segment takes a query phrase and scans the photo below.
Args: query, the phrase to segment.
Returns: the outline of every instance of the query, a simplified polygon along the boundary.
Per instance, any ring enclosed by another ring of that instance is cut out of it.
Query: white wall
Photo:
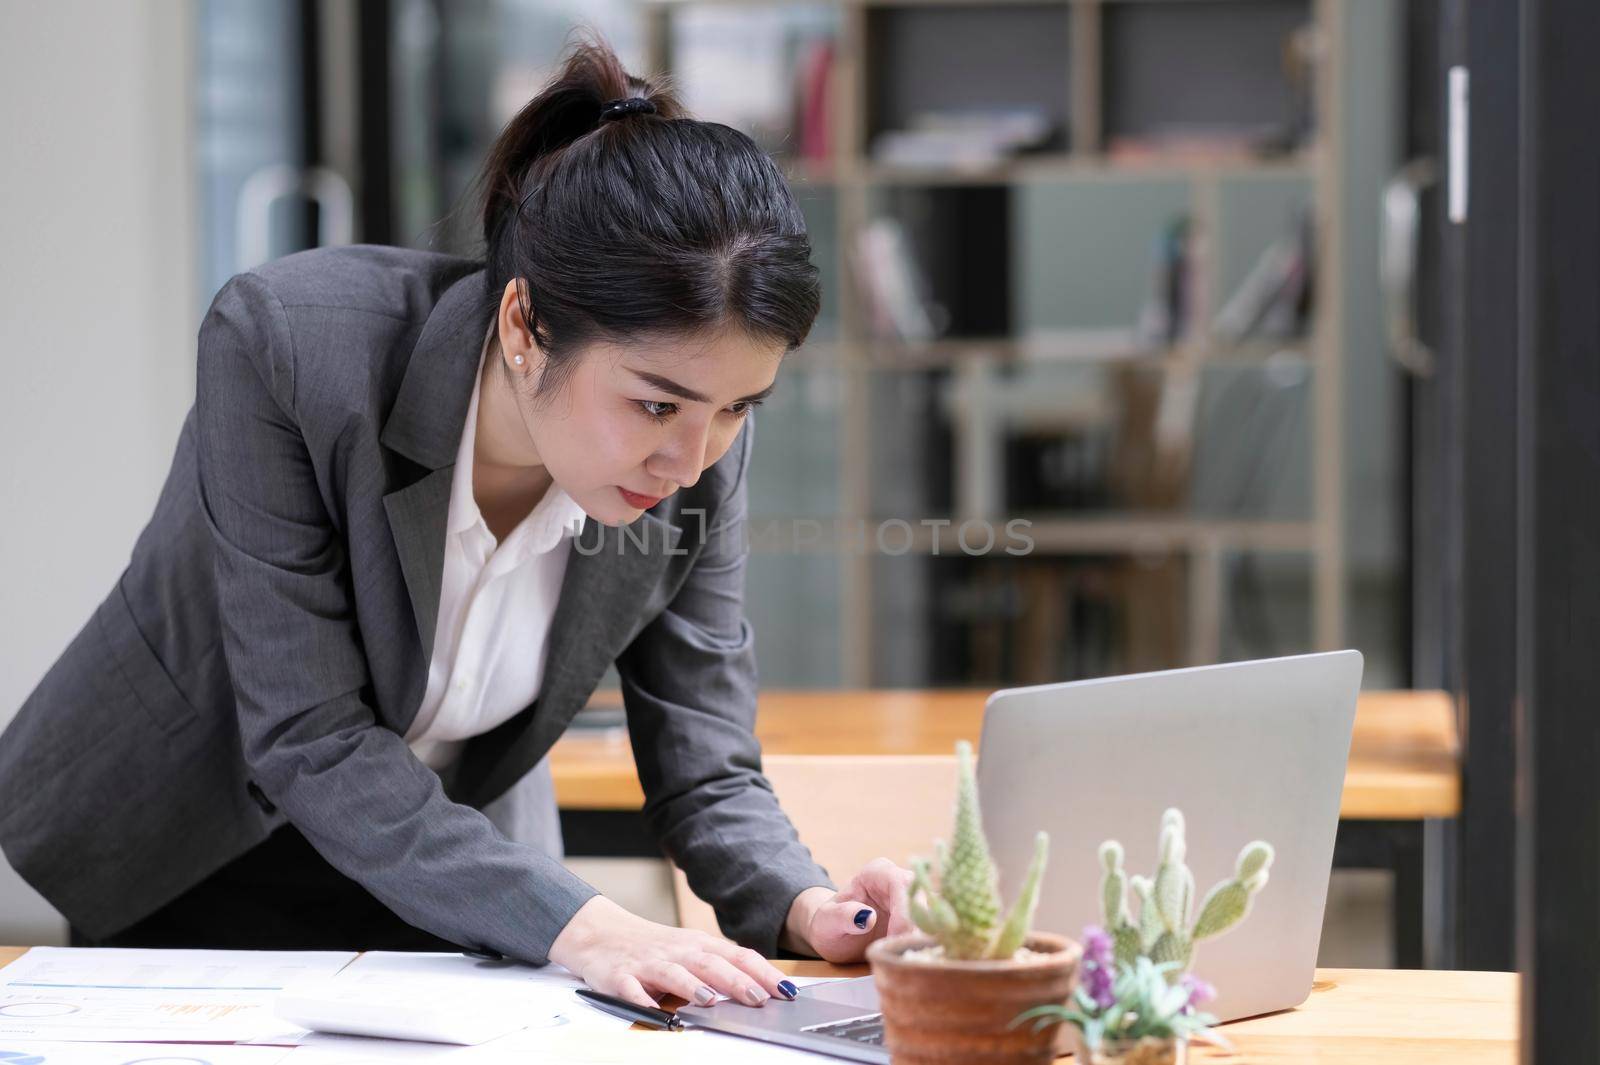
[[[195,184],[192,158],[193,0],[151,0],[139,3],[51,0],[0,4],[0,369],[0,501],[0,727],[5,724],[110,588],[153,508],[184,414],[192,402],[195,337],[202,308],[195,306]],[[61,918],[0,862],[0,944],[61,943],[66,932]]]

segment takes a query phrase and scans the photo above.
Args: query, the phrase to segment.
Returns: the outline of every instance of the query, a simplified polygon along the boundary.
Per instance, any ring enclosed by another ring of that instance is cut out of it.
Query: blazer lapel
[[[448,509],[454,466],[485,335],[493,311],[484,289],[484,271],[480,269],[462,276],[444,292],[426,319],[405,369],[403,380],[380,437],[383,446],[412,460],[427,472],[383,497],[385,509],[412,607],[421,648],[424,673],[431,657],[439,607]],[[418,707],[411,706],[399,726],[407,728]]]
[[[605,527],[588,518],[574,543],[552,623],[540,695],[535,703],[495,729],[468,742],[457,774],[459,800],[480,808],[504,793],[542,758],[585,703],[604,672],[620,651],[671,557],[683,553],[677,546],[683,530],[647,513],[628,527]]]
[[[423,661],[431,661],[438,612],[440,604],[444,549],[454,469],[454,464],[432,471],[406,488],[385,495],[384,503],[411,603],[422,648]]]

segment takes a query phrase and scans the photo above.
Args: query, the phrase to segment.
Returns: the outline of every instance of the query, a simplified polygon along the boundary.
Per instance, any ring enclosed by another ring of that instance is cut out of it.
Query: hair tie
[[[612,101],[602,106],[600,114],[600,122],[616,120],[635,114],[657,114],[657,106],[645,97],[630,97]]]
[[[601,108],[600,119],[601,123],[627,117],[634,114],[658,114],[657,106],[645,97],[631,97],[611,101]],[[530,199],[544,187],[543,182],[535,182],[519,200],[517,206],[517,214],[523,210]]]

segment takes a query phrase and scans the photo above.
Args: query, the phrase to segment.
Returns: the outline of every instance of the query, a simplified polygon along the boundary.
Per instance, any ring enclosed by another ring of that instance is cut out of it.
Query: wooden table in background
[[[1224,1026],[1223,1032],[1234,1045],[1234,1053],[1198,1047],[1190,1055],[1191,1063],[1229,1062],[1256,1065],[1373,1065],[1436,1065],[1513,1065],[1517,1059],[1517,976],[1509,973],[1486,973],[1320,969],[1310,999],[1297,1009]],[[863,967],[838,967],[819,962],[778,961],[779,968],[796,975],[860,975]],[[27,948],[0,946],[0,967],[16,959]]]
[[[1406,968],[1420,968],[1423,961],[1423,900],[1426,877],[1424,822],[1456,817],[1461,806],[1458,739],[1452,698],[1438,691],[1369,691],[1360,695],[1341,806],[1341,822],[1334,864],[1342,868],[1385,868],[1395,875],[1394,946],[1397,963]],[[759,695],[756,732],[765,754],[951,754],[959,738],[978,743],[987,689],[939,690],[773,690]],[[603,690],[551,751],[550,761],[569,854],[654,856],[659,853],[636,813],[644,801],[621,713],[621,693]],[[584,727],[584,720],[611,721],[602,727]]]
[[[987,690],[869,691],[818,691],[767,691],[759,695],[756,732],[765,754],[951,754],[958,739],[978,742]],[[1457,735],[1451,699],[1445,693],[1429,691],[1364,692],[1360,697],[1341,808],[1342,819],[1404,821],[1455,817],[1460,805]],[[624,728],[573,728],[555,746],[550,756],[558,805],[567,810],[638,810],[644,800]],[[598,693],[590,707],[621,707],[620,694],[610,691]]]

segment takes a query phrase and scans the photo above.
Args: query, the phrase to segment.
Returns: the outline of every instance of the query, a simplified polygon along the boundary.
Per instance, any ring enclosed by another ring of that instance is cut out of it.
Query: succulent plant
[[[1012,1021],[1013,1027],[1032,1019],[1037,1030],[1059,1021],[1074,1025],[1081,1031],[1084,1044],[1091,1052],[1107,1044],[1127,1044],[1145,1040],[1201,1040],[1226,1046],[1226,1041],[1211,1030],[1218,1018],[1199,1009],[1215,995],[1209,984],[1191,977],[1179,977],[1177,962],[1157,963],[1142,955],[1130,963],[1111,961],[1108,948],[1097,953],[1096,933],[1105,938],[1100,929],[1085,929],[1084,977],[1067,1004],[1048,1004],[1025,1011]]]
[[[939,942],[947,958],[964,960],[1009,959],[1025,943],[1036,908],[1048,850],[1048,836],[1042,831],[1036,836],[1034,853],[1021,892],[1002,922],[998,877],[982,827],[970,743],[958,742],[958,786],[954,836],[948,849],[942,841],[936,842],[936,859],[931,870],[926,859],[913,859],[914,878],[909,893],[910,916],[918,928]]]
[[[1123,867],[1124,851],[1119,842],[1110,839],[1101,845],[1103,919],[1113,939],[1116,962],[1130,965],[1139,957],[1147,957],[1158,964],[1172,963],[1177,967],[1167,971],[1177,975],[1190,968],[1197,942],[1218,936],[1242,920],[1248,914],[1253,896],[1265,886],[1275,851],[1268,843],[1257,840],[1244,847],[1237,858],[1234,875],[1216,884],[1200,903],[1197,917],[1190,923],[1195,893],[1194,877],[1187,866],[1184,817],[1178,809],[1168,809],[1162,817],[1156,874],[1153,879],[1127,875]],[[1126,901],[1129,889],[1140,902],[1137,920],[1131,915]]]

